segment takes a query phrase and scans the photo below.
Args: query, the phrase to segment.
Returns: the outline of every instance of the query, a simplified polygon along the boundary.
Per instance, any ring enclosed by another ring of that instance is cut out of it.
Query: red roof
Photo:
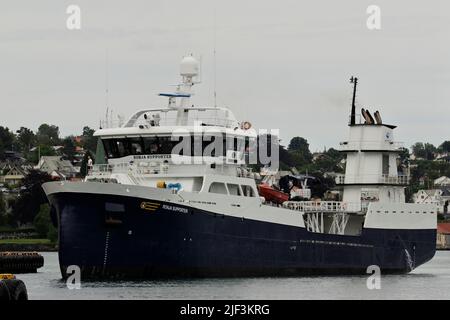
[[[450,223],[438,223],[437,230],[438,233],[449,234],[450,234]]]

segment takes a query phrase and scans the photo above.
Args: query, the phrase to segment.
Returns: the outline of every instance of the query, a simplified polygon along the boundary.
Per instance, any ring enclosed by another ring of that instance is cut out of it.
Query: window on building
[[[389,155],[383,155],[382,158],[382,174],[384,175],[388,175],[389,173]]]

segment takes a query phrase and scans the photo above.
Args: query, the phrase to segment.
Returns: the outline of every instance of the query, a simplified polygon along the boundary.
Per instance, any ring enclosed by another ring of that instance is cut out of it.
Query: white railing
[[[178,109],[165,109],[149,110],[145,112],[139,112],[134,115],[128,121],[113,119],[102,121],[101,124],[102,128],[133,127],[137,127],[141,126],[145,127],[162,126],[179,126],[178,121],[180,120],[177,115]],[[199,108],[187,108],[189,113],[186,125],[191,126],[196,125],[210,125],[230,128],[238,126],[238,121],[234,117],[227,116],[223,109]],[[147,114],[147,119],[144,119],[144,114]]]
[[[335,183],[339,185],[348,184],[357,184],[361,183],[362,184],[366,183],[377,184],[385,184],[404,185],[408,185],[410,181],[410,175],[388,175],[383,175],[337,175],[335,179]]]
[[[409,184],[410,178],[410,176],[408,175],[400,175],[396,176],[382,175],[381,178],[381,183],[392,184],[406,185]]]
[[[293,210],[304,212],[306,213],[311,212],[351,212],[356,213],[363,212],[363,206],[359,203],[355,203],[332,201],[298,201],[300,202],[292,201],[287,201],[283,203],[283,207]]]

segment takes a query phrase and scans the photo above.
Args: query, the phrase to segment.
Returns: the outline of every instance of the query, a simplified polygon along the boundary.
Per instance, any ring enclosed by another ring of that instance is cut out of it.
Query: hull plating
[[[133,277],[142,278],[167,277],[291,276],[309,274],[364,274],[369,265],[378,265],[384,273],[406,273],[434,257],[436,230],[415,230],[363,229],[361,236],[348,236],[311,233],[303,228],[220,215],[177,204],[129,197],[80,193],[56,193],[48,196],[53,208],[52,213],[54,220],[58,220],[60,233],[59,246],[59,257],[62,276],[66,277],[66,268],[71,265],[79,265],[84,278],[114,277],[121,278]]]

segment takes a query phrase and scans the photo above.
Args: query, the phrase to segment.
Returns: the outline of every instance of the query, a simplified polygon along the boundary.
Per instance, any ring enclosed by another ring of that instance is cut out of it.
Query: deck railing
[[[347,184],[356,184],[360,183],[362,184],[366,183],[379,184],[385,184],[404,185],[408,185],[410,181],[410,175],[399,175],[395,176],[391,175],[385,175],[349,175],[348,176],[344,175],[337,175],[335,179],[336,184],[340,185]]]
[[[293,210],[304,212],[306,213],[311,212],[344,212],[357,213],[362,212],[367,208],[360,203],[353,203],[334,201],[287,201],[283,203],[283,207]]]

